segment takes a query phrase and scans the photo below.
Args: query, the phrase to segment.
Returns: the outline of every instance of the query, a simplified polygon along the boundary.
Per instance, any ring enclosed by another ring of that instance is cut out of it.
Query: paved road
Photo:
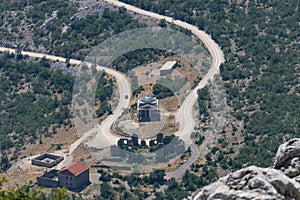
[[[116,0],[104,0],[119,7],[124,7],[128,10],[144,15],[154,18],[159,20],[164,19],[168,22],[189,30],[203,42],[212,57],[212,64],[210,69],[208,72],[199,83],[186,98],[182,104],[180,108],[176,114],[176,121],[179,122],[180,126],[179,130],[175,134],[185,141],[186,146],[191,145],[192,154],[188,161],[174,171],[166,174],[166,178],[169,179],[173,177],[177,179],[181,177],[188,168],[199,158],[200,154],[198,147],[194,144],[192,142],[190,135],[193,131],[195,126],[195,122],[193,116],[193,107],[197,100],[197,91],[205,86],[208,82],[214,75],[219,73],[219,68],[221,64],[225,61],[223,53],[221,49],[211,37],[203,31],[199,30],[196,26],[189,24],[180,20],[176,20],[172,18],[148,11],[143,10],[134,6],[120,2]],[[156,190],[160,192],[165,190],[167,186],[163,185],[163,186]],[[147,199],[154,199],[154,193]]]
[[[191,155],[188,160],[174,171],[165,174],[167,175],[164,177],[168,180],[172,178],[173,176],[176,179],[178,179],[182,177],[187,169],[189,169],[189,168],[191,165],[193,163],[199,158],[200,152],[197,145],[193,143],[190,147],[191,151]]]
[[[193,106],[197,100],[197,90],[205,86],[210,79],[216,74],[219,73],[219,65],[224,62],[224,56],[222,51],[218,45],[214,42],[210,36],[196,27],[185,22],[151,12],[143,10],[133,6],[114,0],[104,0],[106,1],[120,7],[124,7],[128,10],[141,14],[152,17],[159,20],[164,18],[168,22],[189,30],[202,41],[212,56],[212,65],[210,69],[198,85],[186,98],[176,115],[176,119],[180,124],[180,129],[175,134],[184,140],[187,145],[193,144],[190,138],[190,135],[194,128],[195,124],[192,114]],[[83,142],[89,138],[95,136],[93,140],[89,141],[88,145],[97,147],[99,146],[109,146],[112,144],[116,144],[118,137],[110,133],[110,128],[113,122],[121,115],[123,108],[127,108],[129,104],[129,98],[125,101],[124,94],[130,95],[130,85],[123,74],[114,70],[106,68],[98,67],[99,70],[104,69],[107,73],[116,77],[120,90],[120,101],[115,111],[101,125],[94,128],[86,133],[79,139],[70,146],[69,152],[70,156],[74,150]],[[173,177],[178,178],[182,176],[185,170],[189,168],[191,164],[197,160],[199,156],[199,150],[195,145],[191,145],[192,155],[189,160],[175,171],[168,174],[166,178]],[[67,62],[65,58],[38,53],[22,51],[23,55],[40,58],[44,57],[51,60],[55,60],[63,62]],[[0,47],[0,51],[7,51],[15,53],[15,49]],[[80,64],[82,61],[71,59],[69,64]]]
[[[193,131],[195,124],[193,117],[193,107],[197,100],[197,90],[204,87],[207,83],[215,74],[219,73],[219,66],[225,61],[223,52],[220,48],[210,36],[203,31],[199,30],[196,26],[189,24],[180,20],[176,20],[172,18],[148,11],[139,8],[116,0],[104,0],[107,2],[119,7],[124,7],[128,10],[144,15],[154,18],[159,20],[164,19],[168,22],[189,30],[203,42],[212,57],[212,65],[210,69],[200,82],[197,87],[194,88],[192,92],[188,95],[178,111],[176,115],[176,121],[179,122],[180,126],[179,130],[175,134],[185,141],[186,147],[192,144],[190,137],[190,135]]]
[[[97,129],[97,133],[93,139],[86,142],[86,143],[89,147],[102,148],[109,147],[109,146],[117,144],[117,140],[120,138],[111,132],[111,127],[114,122],[120,117],[124,109],[129,107],[129,102],[131,94],[131,89],[130,84],[125,76],[121,73],[117,71],[111,69],[105,68],[105,71],[109,74],[114,76],[116,78],[118,85],[119,89],[118,87],[120,98],[118,104],[112,115],[110,115],[95,129]],[[97,70],[99,70],[104,69],[103,67],[98,66]],[[128,95],[128,98],[125,99],[125,95]]]
[[[193,143],[190,147],[191,149],[191,155],[187,161],[182,165],[179,167],[174,171],[166,173],[165,178],[166,179],[168,180],[172,178],[178,179],[182,177],[186,171],[186,170],[190,168],[191,164],[195,162],[199,158],[200,154],[200,153],[199,149],[197,145]],[[163,185],[156,189],[156,192],[162,192],[167,189],[167,185]],[[150,196],[145,199],[147,200],[151,200],[155,198],[155,194],[153,193],[152,192]]]
[[[64,161],[60,163],[57,167],[62,167],[72,162],[72,154],[75,149],[82,143],[94,137],[91,144],[92,147],[108,147],[113,144],[117,144],[118,137],[111,133],[110,128],[113,123],[122,113],[124,108],[126,108],[129,106],[129,102],[131,91],[130,84],[126,78],[123,74],[117,71],[105,67],[97,66],[97,70],[103,70],[107,73],[115,77],[118,84],[120,94],[120,99],[117,106],[112,115],[111,115],[102,122],[101,125],[95,127],[87,132],[81,137],[72,144],[71,144],[69,148],[68,153],[62,151],[58,152],[64,156]],[[36,58],[41,58],[45,57],[45,58],[50,60],[63,62],[67,62],[67,59],[62,57],[39,53],[24,51],[22,51],[21,54]],[[16,53],[16,49],[0,47],[0,51],[4,52]],[[69,63],[73,65],[79,65],[82,63],[80,60],[70,59]],[[129,96],[128,100],[124,98],[125,94]],[[87,63],[89,67],[92,64]]]

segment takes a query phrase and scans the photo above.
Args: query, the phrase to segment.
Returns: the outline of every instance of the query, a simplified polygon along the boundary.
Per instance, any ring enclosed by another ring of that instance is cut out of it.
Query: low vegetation
[[[168,15],[195,25],[204,30],[219,44],[224,52],[226,61],[221,67],[221,74],[225,84],[227,95],[227,103],[231,108],[228,116],[231,122],[226,124],[222,132],[220,142],[217,146],[218,150],[206,158],[212,158],[211,166],[228,171],[237,169],[252,164],[263,167],[270,166],[278,145],[290,138],[299,137],[300,98],[299,87],[299,43],[297,35],[299,16],[299,9],[295,0],[283,1],[198,1],[194,0],[156,1],[134,0],[121,0],[127,3],[133,4],[144,9],[153,11],[160,14]],[[207,104],[199,97],[199,105],[202,112],[207,113]]]
[[[1,112],[0,117],[0,134],[2,138],[0,142],[1,156],[0,167],[1,171],[7,170],[10,166],[9,162],[18,158],[19,151],[28,143],[35,144],[37,141],[41,143],[43,137],[48,137],[55,134],[62,128],[67,129],[73,126],[72,122],[71,105],[72,93],[75,77],[62,69],[52,69],[51,66],[54,63],[49,62],[45,59],[38,60],[34,60],[18,55],[4,53],[0,55],[0,71],[1,75],[0,84],[0,108]],[[99,118],[110,110],[106,107],[110,107],[110,97],[112,96],[113,80],[104,77],[99,81],[96,93],[96,102],[98,105],[97,113]],[[14,150],[10,158],[7,155],[12,149]]]

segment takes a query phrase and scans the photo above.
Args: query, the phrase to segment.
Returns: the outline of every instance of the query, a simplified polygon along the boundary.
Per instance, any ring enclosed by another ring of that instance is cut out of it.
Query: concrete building
[[[137,104],[138,114],[138,119],[140,122],[159,121],[160,121],[160,113],[158,101],[155,97],[150,96],[146,96],[139,99]]]
[[[36,157],[31,160],[31,164],[34,165],[39,166],[46,167],[50,168],[56,165],[61,162],[64,158],[61,156],[53,154],[47,153],[45,153],[41,155]]]
[[[71,164],[58,171],[58,182],[59,186],[63,187],[67,187],[68,189],[75,190],[79,190],[82,188],[83,188],[90,183],[89,178],[89,166],[88,166],[81,162],[77,162],[72,164]]]
[[[160,71],[160,76],[165,76],[163,75],[171,74],[174,68],[176,67],[177,63],[176,61],[169,61],[167,62],[161,67],[159,71]]]

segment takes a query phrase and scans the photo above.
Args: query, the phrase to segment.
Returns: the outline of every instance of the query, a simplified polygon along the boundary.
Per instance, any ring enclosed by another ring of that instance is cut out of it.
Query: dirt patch
[[[138,79],[138,83],[139,85],[143,85],[154,84],[156,81],[165,76],[160,76],[159,69],[168,61],[177,61],[177,66],[172,73],[172,76],[178,76],[183,77],[192,85],[196,79],[202,77],[202,76],[201,72],[197,69],[203,67],[201,66],[196,68],[190,64],[187,60],[184,59],[179,56],[172,56],[167,58],[161,57],[161,58],[158,62],[152,63],[145,66],[138,67],[133,70]],[[200,59],[200,60],[204,60],[204,55],[202,55]]]
[[[60,149],[64,149],[66,148],[76,140],[79,138],[75,127],[73,127],[69,129],[62,128],[57,130],[57,133],[55,134],[50,137],[46,137],[42,136],[42,142],[41,144],[38,140],[33,144],[27,144],[20,152],[19,158],[23,158],[28,156],[40,154],[46,151],[49,152],[53,152]]]
[[[5,189],[9,188],[10,187],[16,187],[17,183],[19,185],[31,184],[35,182],[36,182],[36,177],[42,175],[45,168],[43,167],[32,166],[31,163],[31,159],[26,159],[18,161],[23,163],[22,164],[12,170],[8,170],[7,172],[3,173],[0,174],[0,178],[1,178],[5,177],[8,181],[7,183],[3,184],[2,188]]]
[[[38,141],[34,144],[27,144],[20,152],[19,158],[17,162],[13,164],[11,168],[6,172],[0,174],[0,178],[4,177],[9,181],[4,184],[3,188],[11,187],[15,187],[16,184],[22,185],[27,184],[31,181],[36,183],[36,177],[42,175],[44,170],[48,168],[35,166],[31,165],[31,159],[36,156],[46,151],[54,153],[59,148],[63,149],[67,149],[73,142],[79,138],[75,127],[73,127],[69,129],[62,128],[57,130],[57,133],[50,137],[42,137],[42,144]]]
[[[85,162],[85,161],[90,159],[92,157],[91,153],[84,148],[83,144],[80,144],[75,150],[72,155],[73,155],[73,162],[81,161]],[[92,160],[91,161],[92,163]]]

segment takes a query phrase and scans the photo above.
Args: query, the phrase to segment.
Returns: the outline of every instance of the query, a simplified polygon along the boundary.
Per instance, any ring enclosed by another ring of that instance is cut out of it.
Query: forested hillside
[[[269,166],[279,144],[288,138],[299,137],[300,97],[300,91],[299,80],[300,72],[299,53],[300,49],[299,38],[299,23],[300,17],[299,2],[295,0],[281,1],[277,0],[273,1],[229,1],[225,0],[219,1],[197,0],[160,0],[156,1],[134,0],[122,0],[127,3],[133,4],[144,9],[153,11],[164,15],[168,15],[195,25],[212,35],[213,39],[220,45],[225,54],[226,61],[221,67],[221,72],[228,94],[228,104],[231,108],[229,119],[234,116],[235,124],[231,123],[227,124],[230,128],[223,131],[224,141],[234,148],[237,154],[234,159],[222,153],[226,151],[221,149],[217,152],[223,154],[217,163],[222,163],[224,169],[237,169],[246,164],[254,164],[260,166]],[[228,141],[228,134],[234,139],[237,129],[237,124],[244,124],[244,128],[241,134],[243,138],[242,142]]]
[[[252,1],[222,0],[218,1],[202,0],[121,0],[123,1],[157,13],[174,17],[195,25],[209,34],[221,47],[224,52],[226,61],[221,67],[221,73],[227,92],[228,120],[215,145],[202,161],[191,166],[191,171],[187,171],[180,182],[171,179],[167,183],[166,194],[156,193],[157,199],[183,197],[214,180],[221,175],[248,165],[270,166],[279,144],[293,137],[300,137],[299,125],[300,113],[300,65],[299,61],[300,49],[299,33],[300,23],[299,1],[295,0],[280,1],[276,0],[270,1],[262,0]],[[64,71],[51,69],[51,63],[44,59],[36,60],[3,53],[0,57],[0,144],[1,154],[0,171],[6,171],[10,166],[9,162],[18,158],[18,151],[28,143],[41,142],[41,136],[49,136],[56,133],[58,128],[71,126],[70,102],[74,77]],[[81,14],[78,1],[56,0],[15,0],[0,2],[0,42],[1,46],[18,48],[59,55],[69,58],[84,58],[91,48],[111,36],[125,30],[145,26],[127,12],[124,8],[117,9],[103,8],[101,12]],[[125,72],[134,67],[157,59],[161,56],[168,56],[165,52],[149,49],[126,54],[113,62],[117,70]],[[100,81],[96,96],[98,106],[97,113],[99,118],[107,112],[111,112],[109,102],[112,91],[113,79]],[[203,115],[199,117],[202,123],[209,123],[210,101],[208,88],[199,91],[198,105]],[[138,178],[128,177],[127,183],[134,192],[137,187],[135,198],[145,198],[148,194],[140,190],[143,186]],[[101,194],[106,195],[118,193],[109,185],[104,183],[101,187]],[[134,199],[122,186],[120,190],[125,199]],[[27,186],[17,191],[21,193],[30,191]],[[201,145],[205,137],[201,135],[197,144]],[[7,155],[8,149],[13,150],[9,158]],[[163,19],[158,25],[165,27]],[[101,90],[105,84],[107,91]],[[159,178],[163,177],[159,171]],[[161,89],[156,84],[156,89]],[[206,131],[205,127],[200,131]]]
[[[16,159],[18,155],[18,151],[28,142],[33,143],[40,140],[41,136],[49,136],[56,133],[58,128],[62,126],[68,127],[72,124],[70,120],[71,116],[69,106],[72,96],[72,90],[74,79],[70,74],[64,73],[60,70],[50,70],[50,65],[44,58],[40,61],[31,61],[27,59],[23,59],[22,56],[16,56],[5,53],[0,55],[0,71],[1,75],[0,84],[0,108],[1,112],[0,117],[0,133],[1,137],[0,146],[2,155],[6,156],[5,150],[14,147],[14,155],[11,160]],[[1,166],[3,171],[6,167]]]
[[[0,9],[1,10],[0,17],[0,44],[11,47],[18,47],[23,49],[47,52],[69,58],[79,58],[83,59],[85,55],[89,52],[91,47],[96,46],[104,40],[113,35],[129,29],[141,27],[146,25],[139,22],[128,14],[124,8],[117,9],[102,2],[98,5],[96,1],[94,2],[98,9],[97,11],[83,11],[86,7],[80,7],[76,1],[58,0],[32,0],[27,1],[19,0],[1,2]]]
[[[57,133],[60,128],[68,128],[73,126],[71,108],[72,93],[75,76],[71,73],[73,66],[67,66],[69,73],[66,69],[54,68],[55,64],[44,59],[38,60],[31,59],[18,55],[4,53],[0,55],[0,72],[1,76],[0,81],[0,134],[1,138],[0,145],[1,156],[0,167],[1,172],[7,170],[9,166],[9,162],[18,158],[19,151],[28,143],[34,144],[37,142],[43,143],[42,138],[50,136]],[[113,81],[104,74],[100,81],[99,81],[95,98],[98,117],[102,117],[107,112],[110,105],[110,101],[113,91]],[[8,160],[7,151],[13,147],[13,154]]]
[[[71,104],[72,92],[75,77],[70,72],[72,67],[68,65],[63,68],[58,67],[53,70],[51,66],[53,64],[44,59],[40,60],[29,59],[20,55],[11,55],[3,52],[0,56],[0,69],[1,77],[0,84],[1,118],[0,127],[1,171],[8,170],[10,162],[18,158],[19,151],[29,143],[42,142],[42,138],[56,134],[61,127],[68,127],[72,126]],[[23,49],[59,55],[69,58],[82,58],[89,52],[92,47],[97,45],[110,36],[129,29],[145,26],[129,15],[125,9],[100,4],[96,4],[99,10],[82,12],[82,6],[77,3],[64,0],[31,0],[27,1],[15,0],[13,1],[5,1],[0,4],[0,46],[17,48],[18,52]],[[99,118],[111,111],[110,99],[113,91],[113,81],[108,77],[100,80],[96,94],[96,113]],[[120,63],[120,70],[127,68]],[[149,59],[156,57],[153,52]],[[121,58],[118,62],[122,62]]]

